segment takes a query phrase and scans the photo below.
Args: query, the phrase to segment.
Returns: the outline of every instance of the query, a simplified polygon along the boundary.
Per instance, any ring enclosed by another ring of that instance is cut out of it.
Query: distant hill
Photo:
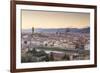
[[[82,33],[90,33],[90,27],[86,27],[88,28],[79,28],[81,29],[75,28],[59,28],[55,29],[53,28],[49,29],[41,28],[34,29],[34,33],[35,32],[43,33],[41,32],[48,33],[54,33],[58,32],[63,33],[69,32]],[[23,28],[22,33],[32,33],[32,29],[24,29]]]

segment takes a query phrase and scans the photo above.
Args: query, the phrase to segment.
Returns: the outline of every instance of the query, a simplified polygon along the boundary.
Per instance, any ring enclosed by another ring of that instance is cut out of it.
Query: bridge
[[[60,53],[65,54],[69,56],[70,60],[74,60],[72,59],[76,56],[81,57],[85,55],[88,55],[89,57],[90,51],[88,50],[84,50],[77,48],[79,49],[65,49],[54,47],[37,47],[36,50],[39,51],[43,50],[47,53],[52,53],[50,52],[55,53]]]

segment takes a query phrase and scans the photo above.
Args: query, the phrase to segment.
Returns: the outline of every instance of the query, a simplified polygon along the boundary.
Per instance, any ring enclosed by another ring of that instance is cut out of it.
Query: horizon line
[[[67,28],[33,28],[36,29],[65,29]],[[90,26],[86,26],[88,27],[77,28],[77,26],[76,29],[81,29],[86,28],[90,28]],[[74,30],[75,27],[68,27],[67,29],[70,28],[68,29],[73,28]],[[32,29],[32,27],[30,28],[26,28],[28,29]],[[26,29],[25,27],[24,29]],[[22,28],[22,30],[23,30],[23,29]]]

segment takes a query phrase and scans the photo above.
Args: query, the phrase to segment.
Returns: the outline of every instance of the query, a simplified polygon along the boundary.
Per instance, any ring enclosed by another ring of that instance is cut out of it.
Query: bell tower
[[[34,33],[34,27],[32,27],[32,36]]]

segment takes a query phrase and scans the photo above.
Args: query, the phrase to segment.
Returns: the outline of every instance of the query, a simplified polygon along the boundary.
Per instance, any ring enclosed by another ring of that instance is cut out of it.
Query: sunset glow
[[[79,13],[65,12],[57,12],[43,11],[35,11],[23,10],[21,11],[22,15],[22,24],[21,22],[22,25],[22,29],[28,29],[33,27],[36,28],[81,28],[88,27],[90,24],[90,14],[88,13]]]

